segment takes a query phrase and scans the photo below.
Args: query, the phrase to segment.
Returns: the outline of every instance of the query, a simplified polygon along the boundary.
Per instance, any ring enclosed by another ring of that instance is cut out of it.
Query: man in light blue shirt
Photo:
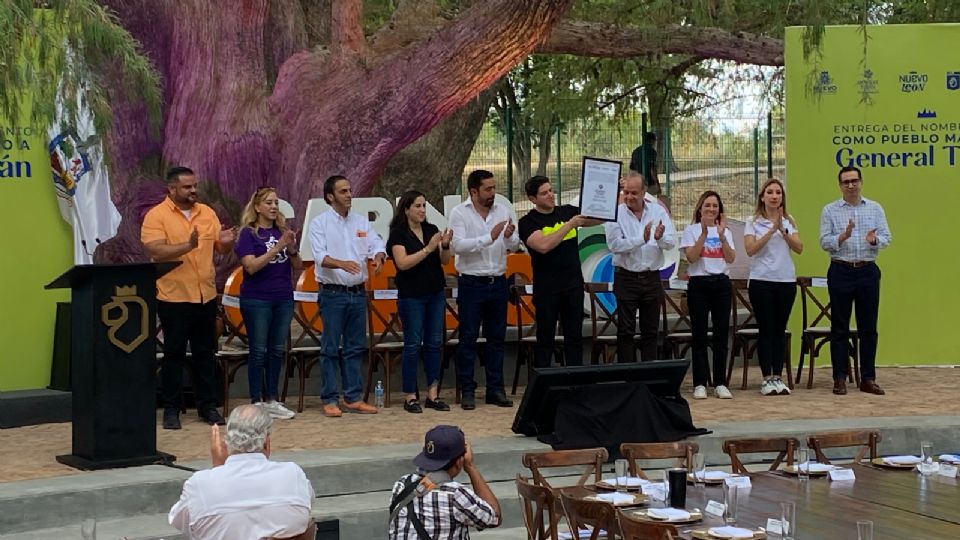
[[[883,208],[878,203],[861,197],[863,182],[861,171],[855,167],[842,167],[838,175],[842,198],[825,206],[820,219],[820,246],[832,258],[828,273],[828,289],[831,302],[831,354],[834,382],[833,394],[845,395],[849,355],[850,321],[852,306],[856,303],[856,319],[860,353],[861,391],[882,396],[885,392],[876,382],[875,363],[878,336],[877,329],[881,273],[876,261],[880,249],[889,245],[892,239]]]

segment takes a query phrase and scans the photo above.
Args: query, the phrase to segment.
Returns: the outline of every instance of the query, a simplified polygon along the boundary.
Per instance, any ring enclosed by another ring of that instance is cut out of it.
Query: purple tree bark
[[[143,208],[161,199],[164,193],[148,180],[169,164],[189,165],[201,179],[215,183],[224,203],[242,204],[257,185],[273,185],[302,216],[307,200],[322,194],[322,180],[335,173],[350,177],[356,194],[370,193],[380,171],[395,154],[496,81],[542,41],[573,0],[480,1],[454,21],[394,52],[370,51],[362,34],[360,0],[331,1],[330,48],[307,49],[301,4],[293,0],[237,0],[225,3],[202,0],[104,0],[117,14],[121,23],[138,40],[164,78],[164,116],[160,135],[152,134],[142,106],[114,93],[115,125],[106,138],[111,152],[117,199],[125,222],[120,235],[101,258],[127,260],[143,257],[132,236],[137,234]]]

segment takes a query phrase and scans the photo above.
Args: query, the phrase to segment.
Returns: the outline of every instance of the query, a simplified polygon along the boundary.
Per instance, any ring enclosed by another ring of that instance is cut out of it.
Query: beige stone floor
[[[817,385],[812,389],[798,388],[792,396],[761,396],[758,391],[759,371],[750,373],[752,385],[749,390],[741,391],[738,384],[733,384],[734,400],[722,401],[712,398],[700,401],[690,400],[694,422],[703,428],[721,422],[741,421],[834,418],[839,417],[960,415],[960,400],[952,399],[960,385],[960,369],[940,367],[879,368],[878,381],[887,391],[887,396],[874,396],[855,391],[844,397],[832,396],[827,369],[818,370]],[[274,451],[293,451],[329,448],[374,446],[383,444],[419,442],[427,429],[438,423],[459,424],[471,438],[514,436],[510,430],[516,410],[484,406],[480,395],[478,409],[469,413],[456,407],[448,414],[429,410],[419,415],[406,413],[400,405],[400,396],[394,395],[394,406],[375,415],[346,414],[340,419],[324,418],[317,398],[308,398],[305,411],[294,419],[276,422],[273,439]],[[71,432],[69,422],[0,430],[0,482],[83,473],[57,463],[55,455],[69,453]],[[187,461],[206,457],[209,428],[190,411],[182,417],[184,429],[177,431],[157,430],[158,449],[176,455],[179,461]],[[452,391],[444,390],[442,397],[452,403]],[[689,380],[685,390],[689,399]]]

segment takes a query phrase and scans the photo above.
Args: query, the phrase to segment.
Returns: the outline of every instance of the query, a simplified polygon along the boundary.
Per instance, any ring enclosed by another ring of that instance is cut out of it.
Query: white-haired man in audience
[[[312,525],[310,513],[315,493],[303,470],[296,463],[270,461],[272,419],[265,410],[255,405],[244,405],[234,409],[229,416],[225,441],[221,439],[218,425],[211,426],[210,451],[213,465],[211,469],[197,471],[185,482],[180,499],[171,509],[169,515],[169,523],[194,540],[286,538],[302,534]]]

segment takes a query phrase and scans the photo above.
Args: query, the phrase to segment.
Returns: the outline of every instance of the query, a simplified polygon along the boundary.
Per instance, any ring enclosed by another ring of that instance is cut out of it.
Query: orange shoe
[[[368,404],[361,400],[354,403],[344,403],[344,406],[348,409],[354,412],[362,414],[375,414],[379,411],[377,408]]]
[[[334,403],[328,403],[323,405],[323,412],[325,416],[333,418],[342,417],[342,412],[338,405]]]

